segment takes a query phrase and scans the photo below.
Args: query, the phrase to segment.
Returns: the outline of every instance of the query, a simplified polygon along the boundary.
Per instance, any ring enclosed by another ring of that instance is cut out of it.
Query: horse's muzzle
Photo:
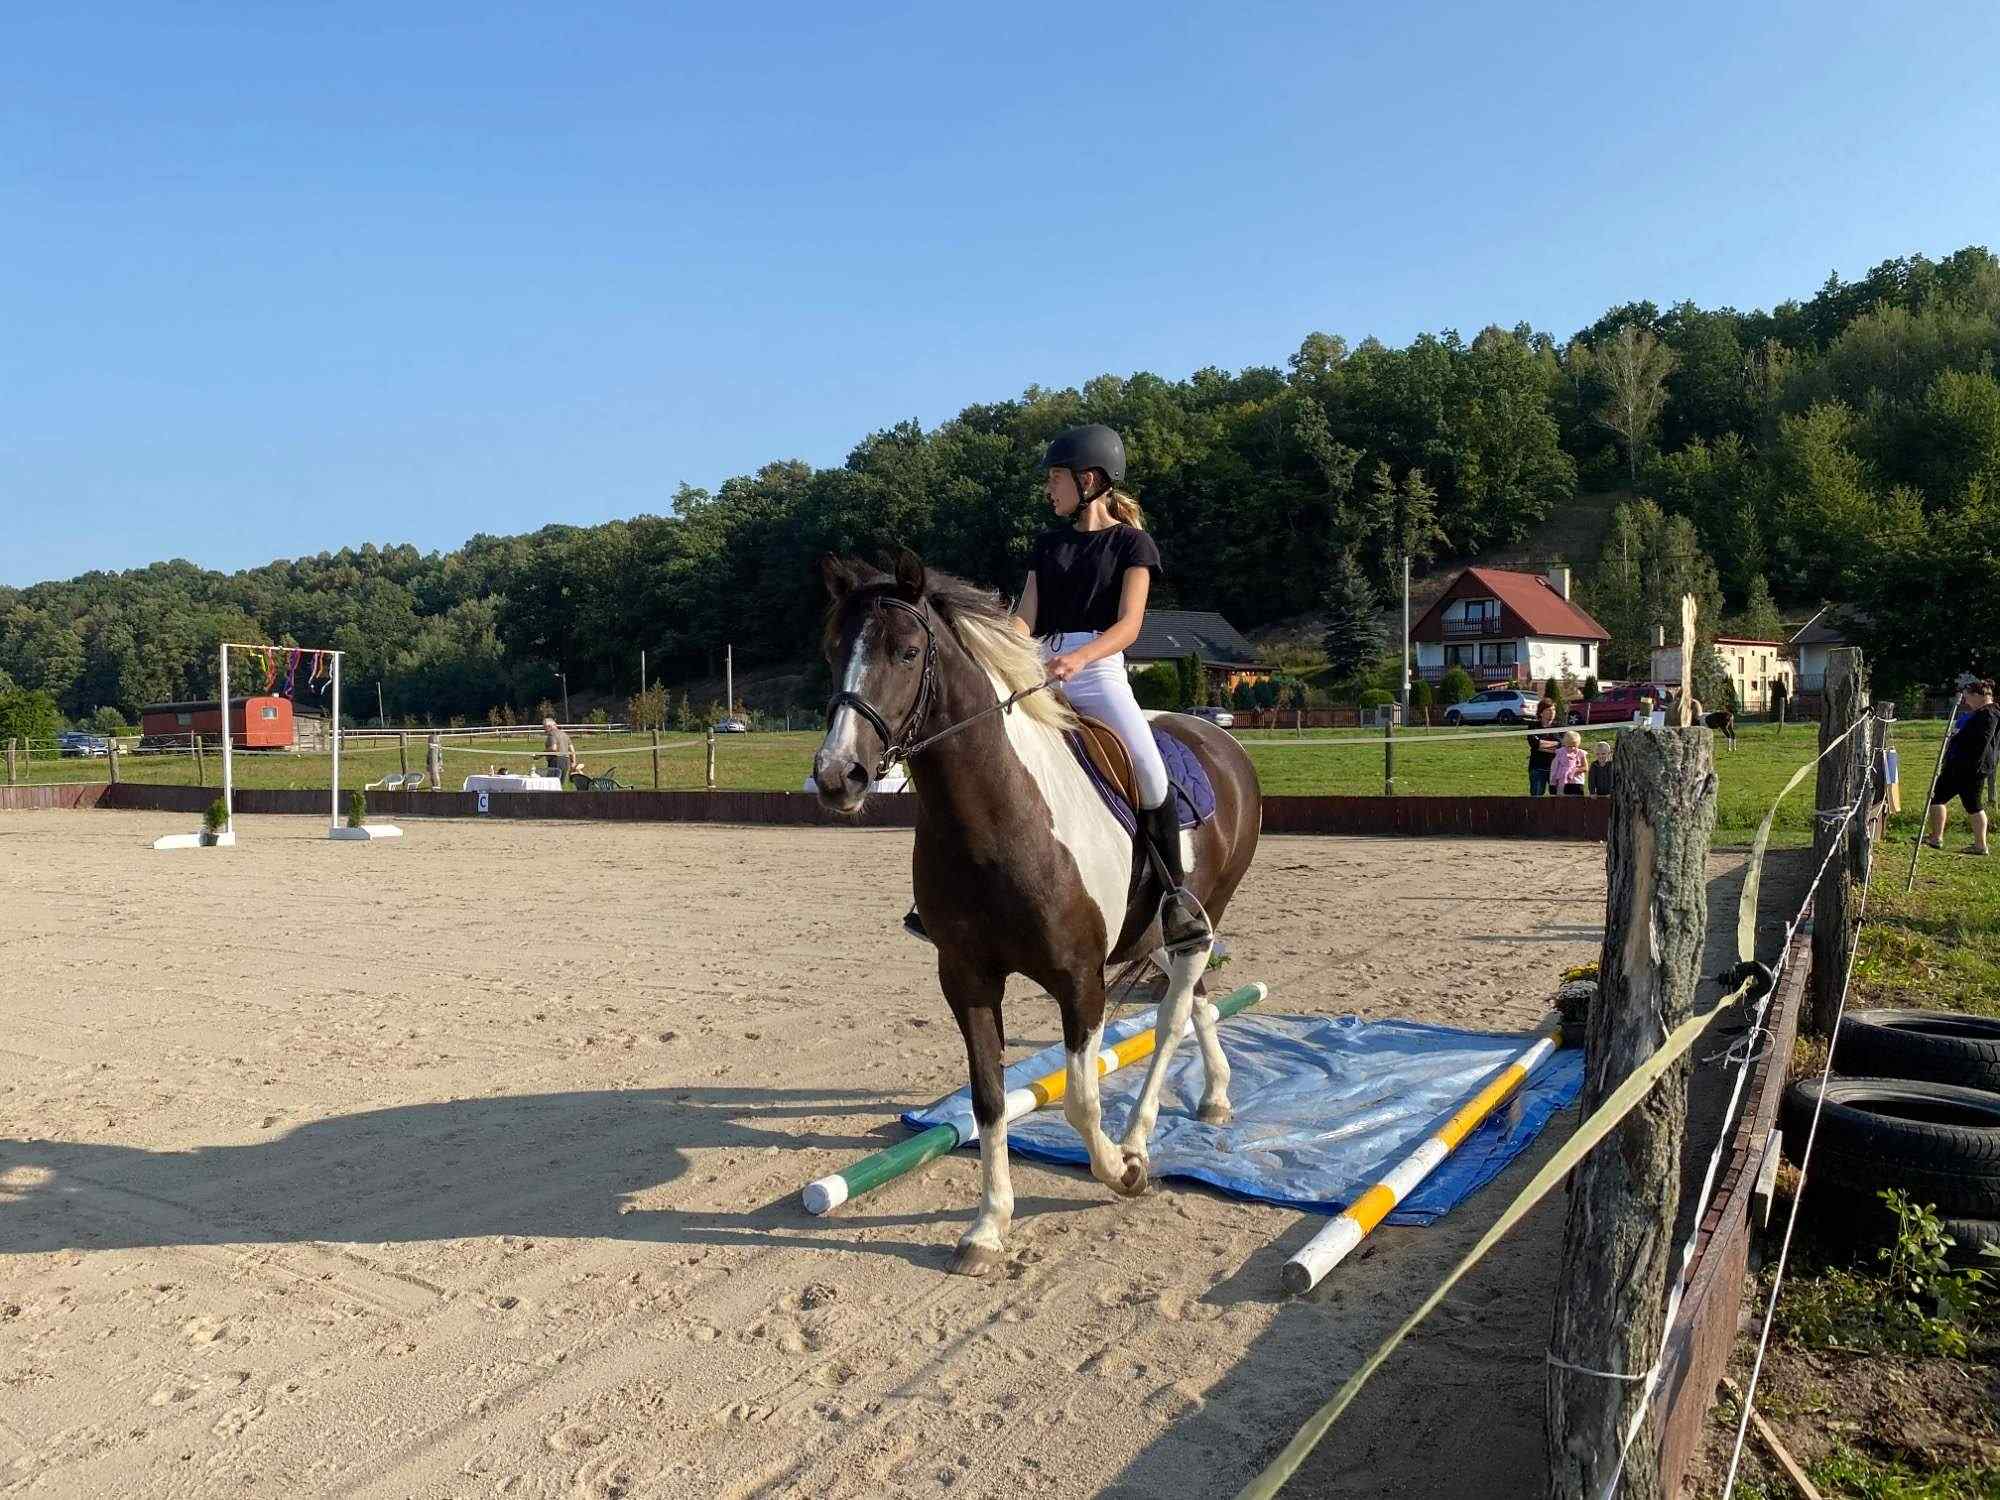
[[[818,795],[823,805],[834,811],[850,814],[859,810],[872,783],[867,766],[849,756],[831,752],[823,748],[814,755],[813,778]]]

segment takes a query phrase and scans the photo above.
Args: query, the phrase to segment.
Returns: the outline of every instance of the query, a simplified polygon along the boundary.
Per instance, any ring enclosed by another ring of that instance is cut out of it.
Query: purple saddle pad
[[[1178,810],[1180,828],[1195,829],[1215,814],[1215,794],[1205,769],[1186,743],[1157,727],[1152,728],[1153,736],[1166,768],[1170,785],[1170,795]],[[1137,836],[1136,814],[1124,796],[1100,773],[1089,757],[1080,734],[1072,733],[1066,736],[1072,751],[1105,802],[1127,832]]]

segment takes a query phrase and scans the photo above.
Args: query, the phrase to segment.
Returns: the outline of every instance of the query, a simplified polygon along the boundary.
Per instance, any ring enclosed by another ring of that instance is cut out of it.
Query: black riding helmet
[[[1123,482],[1126,470],[1125,450],[1121,437],[1114,429],[1102,424],[1090,424],[1063,431],[1048,444],[1040,466],[1044,470],[1061,467],[1079,476],[1093,468],[1103,471],[1110,487]]]

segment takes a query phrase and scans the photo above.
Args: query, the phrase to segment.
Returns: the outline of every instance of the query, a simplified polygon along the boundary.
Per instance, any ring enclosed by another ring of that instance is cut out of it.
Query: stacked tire
[[[1962,1013],[1900,1009],[1865,1009],[1849,1012],[1841,1024],[1833,1059],[1837,1076],[1796,1080],[1786,1092],[1783,1110],[1784,1147],[1794,1162],[1803,1151],[1818,1108],[1810,1171],[1813,1182],[1868,1200],[1885,1188],[1903,1189],[1915,1202],[1932,1204],[1955,1242],[1954,1258],[1977,1259],[1983,1246],[2000,1246],[2000,1021]]]

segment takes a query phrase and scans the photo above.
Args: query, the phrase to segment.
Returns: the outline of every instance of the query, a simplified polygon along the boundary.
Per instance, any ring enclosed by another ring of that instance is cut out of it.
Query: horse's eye
[[[915,662],[920,654],[916,647],[912,646],[901,649],[898,654],[898,660],[905,665]]]

